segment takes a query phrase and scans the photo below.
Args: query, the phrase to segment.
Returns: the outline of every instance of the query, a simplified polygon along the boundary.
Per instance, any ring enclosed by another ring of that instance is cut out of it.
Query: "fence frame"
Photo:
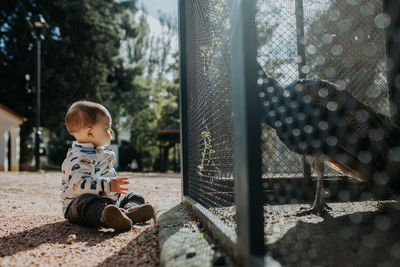
[[[236,259],[239,266],[256,266],[263,265],[263,259],[265,254],[263,204],[261,148],[261,102],[259,98],[257,82],[257,66],[256,62],[257,54],[256,27],[255,22],[256,0],[232,0],[230,9],[231,21],[231,72],[233,123],[233,163],[235,186],[236,217],[238,232],[238,239],[236,251]]]
[[[187,88],[186,55],[186,40],[185,13],[185,0],[179,0],[178,7],[178,17],[179,47],[179,76],[180,78],[179,95],[180,127],[180,135],[181,151],[180,149],[181,157],[181,168],[182,182],[181,186],[182,192],[182,199],[188,195],[188,148],[188,130],[187,107],[187,94],[188,86]]]
[[[398,32],[400,28],[400,5],[399,1],[393,0],[383,0],[383,6],[384,12],[390,15],[391,19],[391,24],[385,29],[386,37],[386,45],[387,55],[393,65],[391,69],[388,71],[389,93],[389,98],[391,101],[391,103],[400,104],[400,87],[396,83],[396,76],[400,74],[400,43],[399,39],[395,37]],[[400,108],[397,106],[397,111],[392,118],[396,124],[400,125]]]
[[[182,182],[181,186],[182,190],[182,203],[192,211],[207,229],[211,232],[212,236],[216,238],[219,245],[223,247],[225,252],[231,257],[235,257],[235,246],[237,238],[236,233],[233,229],[226,227],[222,229],[217,226],[225,225],[222,221],[189,196],[188,185],[189,181],[188,146],[188,118],[187,114],[188,109],[187,104],[188,90],[190,90],[187,85],[186,60],[186,31],[185,20],[186,0],[179,0],[178,3],[179,51],[180,51],[179,56],[180,61],[179,66],[180,81],[179,94],[180,125],[181,141],[181,168]]]
[[[228,227],[220,228],[224,223],[214,215],[204,208],[188,195],[189,172],[188,167],[188,110],[187,103],[188,91],[186,67],[186,39],[185,16],[186,0],[179,0],[178,7],[179,20],[180,80],[180,91],[181,144],[182,202],[195,213],[204,226],[208,228],[219,244],[223,246],[225,251],[236,259],[236,264],[240,266],[264,266],[265,247],[264,243],[263,206],[261,171],[261,131],[259,106],[253,103],[259,102],[257,90],[256,45],[255,10],[256,1],[235,0],[230,3],[231,17],[236,23],[231,28],[232,46],[231,69],[232,73],[233,105],[234,120],[233,125],[234,169],[238,233],[237,238],[235,231]]]
[[[385,28],[386,46],[386,53],[388,60],[388,64],[392,67],[388,70],[387,75],[389,91],[390,108],[395,110],[394,115],[391,109],[392,115],[392,119],[395,124],[400,125],[400,41],[398,34],[400,31],[400,2],[396,0],[383,0],[383,12],[389,15],[391,19],[390,25]],[[400,183],[399,178],[391,185],[393,191],[400,192]],[[396,170],[390,170],[392,179],[398,178],[398,173]],[[399,200],[399,195],[397,195],[397,199]]]
[[[179,100],[180,110],[181,150],[182,200],[183,204],[191,209],[220,245],[224,251],[235,259],[238,266],[264,266],[264,259],[266,251],[264,240],[264,226],[261,171],[261,132],[259,107],[253,103],[259,102],[257,88],[256,35],[255,14],[256,0],[232,0],[230,8],[231,21],[235,22],[231,27],[232,52],[231,57],[232,88],[233,128],[233,153],[235,188],[235,199],[238,233],[228,227],[219,228],[224,223],[188,195],[189,172],[188,167],[188,128],[187,103],[188,91],[186,67],[186,44],[185,11],[187,0],[179,0],[178,4],[180,67],[179,71],[180,77]],[[391,24],[385,29],[387,55],[391,60],[393,65],[388,74],[390,100],[394,103],[400,104],[400,88],[396,83],[396,78],[400,73],[400,41],[394,37],[400,28],[400,3],[395,0],[384,0],[384,12],[390,15],[392,19]],[[296,6],[302,9],[296,11],[298,38],[304,35],[303,0],[296,0]],[[400,124],[400,107],[393,117],[395,123]],[[304,55],[304,46],[298,43],[299,54]],[[299,77],[302,78],[301,67],[299,63]],[[305,175],[310,172],[305,165],[304,171]]]

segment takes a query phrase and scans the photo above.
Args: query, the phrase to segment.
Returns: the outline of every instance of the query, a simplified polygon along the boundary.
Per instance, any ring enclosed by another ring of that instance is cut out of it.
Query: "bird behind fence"
[[[303,79],[297,80],[284,88],[274,79],[267,76],[259,65],[259,73],[260,96],[262,100],[262,112],[265,123],[274,129],[279,138],[290,150],[306,156],[317,175],[317,184],[314,202],[310,210],[303,211],[299,214],[306,214],[311,213],[322,214],[331,209],[325,202],[323,198],[323,186],[324,162],[334,169],[347,176],[363,182],[370,182],[377,192],[388,189],[396,198],[395,189],[399,190],[399,175],[400,153],[399,141],[400,137],[400,128],[384,115],[376,112],[356,99],[344,87],[319,79]]]

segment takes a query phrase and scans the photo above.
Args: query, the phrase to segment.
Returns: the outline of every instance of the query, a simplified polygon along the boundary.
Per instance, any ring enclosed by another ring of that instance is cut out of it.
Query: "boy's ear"
[[[86,136],[90,138],[90,137],[94,137],[94,131],[93,127],[88,127],[86,130]]]

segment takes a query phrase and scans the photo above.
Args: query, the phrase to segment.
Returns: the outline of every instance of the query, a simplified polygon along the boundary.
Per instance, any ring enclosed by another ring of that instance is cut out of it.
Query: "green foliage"
[[[132,130],[132,140],[133,148],[140,153],[143,160],[143,167],[148,170],[152,170],[159,153],[159,143],[156,141],[157,137],[157,130],[166,128],[172,125],[179,123],[178,96],[178,84],[172,82],[164,78],[151,79],[149,77],[145,79],[139,79],[134,82],[139,90],[142,101],[135,102],[135,109],[139,108],[135,113],[134,111],[132,118],[126,123],[126,127]],[[168,143],[162,145],[167,147],[173,144],[168,144]]]
[[[121,29],[117,22],[118,6],[114,1],[100,0],[84,0],[82,1],[44,1],[41,8],[51,27],[49,34],[57,27],[60,33],[57,39],[49,37],[44,41],[43,84],[42,100],[44,104],[42,110],[42,126],[51,128],[59,126],[63,120],[67,106],[78,99],[85,99],[103,103],[108,99],[112,98],[116,93],[112,90],[119,81],[115,76],[115,71],[120,68],[118,57],[119,52]],[[58,103],[53,105],[50,103]]]
[[[42,77],[41,98],[42,102],[41,111],[41,126],[51,129],[62,125],[66,108],[73,102],[80,99],[85,99],[102,102],[115,94],[111,89],[119,81],[111,75],[116,71],[118,61],[121,29],[117,22],[117,13],[122,7],[117,2],[105,0],[53,1],[12,0],[10,1],[1,1],[0,32],[0,77],[2,84],[0,91],[1,102],[18,113],[28,118],[21,131],[21,161],[26,162],[30,160],[29,136],[33,128],[35,111],[34,100],[35,94],[29,93],[26,89],[25,75],[29,74],[34,77],[34,45],[26,19],[30,20],[34,14],[42,13],[50,26],[46,33],[46,38],[42,44]],[[128,2],[134,5],[134,0]]]
[[[208,151],[208,149],[210,153],[212,149],[211,146],[211,135],[209,131],[203,131],[202,130],[201,135],[203,139],[203,150],[201,154],[201,163],[198,165],[197,170],[198,168],[197,173],[201,176],[203,176],[204,164],[204,163],[206,159],[206,154]]]
[[[35,95],[31,90],[34,84],[34,45],[26,19],[31,19],[34,14],[42,13],[50,27],[46,32],[46,37],[42,44],[41,126],[50,130],[49,159],[51,164],[59,164],[64,157],[72,137],[65,132],[64,117],[68,106],[75,101],[84,99],[103,103],[110,111],[113,118],[113,128],[116,133],[116,142],[119,142],[119,133],[127,130],[132,132],[132,143],[121,143],[122,158],[122,165],[128,165],[132,157],[137,158],[139,164],[151,170],[158,152],[157,129],[166,127],[179,121],[178,104],[178,80],[176,76],[173,80],[165,78],[168,72],[177,75],[177,54],[173,55],[175,60],[172,64],[167,60],[171,52],[171,39],[168,32],[156,37],[149,37],[149,26],[144,15],[137,17],[136,1],[100,0],[59,0],[55,1],[27,0],[6,0],[0,2],[0,79],[2,83],[0,90],[0,102],[29,119],[21,128],[21,162],[30,162],[32,158],[32,145],[31,135],[35,121]],[[31,80],[28,85],[25,79],[25,74],[30,74]],[[174,25],[164,18],[164,24]]]
[[[21,160],[30,160],[33,153],[27,153],[30,141],[29,135],[32,131],[33,111],[33,97],[25,89],[25,73],[33,73],[33,66],[34,59],[31,50],[32,41],[28,27],[25,20],[28,11],[27,9],[30,5],[24,1],[16,1],[8,0],[0,2],[0,79],[1,83],[0,92],[0,102],[23,116],[27,117],[28,121],[21,129],[21,149],[22,151]]]
[[[55,165],[61,166],[61,164],[65,158],[68,150],[71,145],[73,140],[74,140],[72,136],[68,134],[64,126],[62,125],[53,130],[50,134],[50,140],[48,146],[48,151],[49,151],[48,155],[49,163]]]
[[[126,122],[122,124],[122,128],[131,130],[132,149],[139,154],[139,166],[146,170],[153,170],[156,163],[156,159],[159,155],[159,150],[160,144],[157,140],[157,131],[179,123],[178,94],[179,89],[178,68],[178,52],[171,54],[171,34],[172,28],[167,28],[169,29],[158,36],[148,36],[147,41],[143,42],[143,49],[147,49],[145,58],[146,58],[144,74],[134,80],[135,91],[128,92],[124,98],[132,100],[124,107],[123,116],[127,118]],[[162,142],[162,147],[167,150],[166,154],[174,143]],[[174,25],[171,23],[166,23],[166,25]],[[174,77],[172,79],[166,76]]]

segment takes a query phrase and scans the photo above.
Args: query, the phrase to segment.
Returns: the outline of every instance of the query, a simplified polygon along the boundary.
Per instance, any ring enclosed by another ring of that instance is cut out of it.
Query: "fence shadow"
[[[360,212],[338,217],[327,217],[322,222],[314,224],[312,223],[298,222],[295,227],[291,229],[279,240],[268,246],[267,253],[282,264],[284,266],[298,266],[300,262],[302,266],[396,266],[400,260],[400,213],[389,208],[382,211],[370,212]]]
[[[0,257],[9,256],[18,253],[18,252],[30,250],[45,243],[57,244],[66,244],[68,236],[74,234],[77,236],[76,242],[86,242],[86,246],[93,246],[98,243],[102,242],[106,239],[111,238],[117,234],[113,232],[100,232],[94,228],[84,227],[72,224],[67,221],[58,221],[60,222],[51,223],[6,236],[0,238]]]

